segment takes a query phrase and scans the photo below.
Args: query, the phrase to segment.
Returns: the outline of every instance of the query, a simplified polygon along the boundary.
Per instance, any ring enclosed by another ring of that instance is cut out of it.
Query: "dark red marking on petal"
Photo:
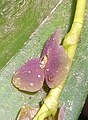
[[[12,80],[12,84],[13,83],[15,87],[19,88],[21,90],[33,92],[35,92],[39,90],[40,90],[43,85],[44,81],[44,73],[43,69],[41,69],[40,65],[41,59],[39,58],[34,59],[30,60],[26,63],[19,69],[18,70],[14,75]]]

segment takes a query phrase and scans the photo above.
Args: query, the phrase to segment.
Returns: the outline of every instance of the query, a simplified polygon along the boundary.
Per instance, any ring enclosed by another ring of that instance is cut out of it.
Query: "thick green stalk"
[[[80,39],[79,39],[81,31],[83,25],[84,17],[85,10],[86,0],[77,0],[77,2],[75,14],[73,23],[70,31],[65,37],[63,43],[63,45],[68,55],[71,59],[73,62],[73,60],[76,50],[78,44]],[[54,115],[56,114],[58,106],[58,100],[62,90],[64,86],[64,84],[66,80],[66,77],[61,84],[57,87],[53,89],[51,89],[49,93],[45,99],[44,98],[44,103],[36,115],[33,120],[43,120],[47,117],[51,115],[55,116]],[[71,62],[70,66],[71,66],[72,62]],[[70,69],[70,67],[68,68]]]
[[[59,97],[64,84],[64,80],[61,84],[60,86],[59,84],[59,86],[55,88],[50,90],[49,94],[47,96],[44,100],[44,103],[37,114],[36,115],[34,119],[32,120],[44,120],[44,118],[46,118],[48,116],[53,115],[53,117],[56,113],[58,108],[58,99]]]
[[[83,25],[84,17],[85,10],[86,0],[77,0],[76,10],[73,23],[71,29],[69,33],[65,36],[63,44],[64,47],[67,52],[68,55],[72,60],[73,58],[74,57],[77,46],[77,44],[78,44],[80,39],[79,39],[81,31]]]

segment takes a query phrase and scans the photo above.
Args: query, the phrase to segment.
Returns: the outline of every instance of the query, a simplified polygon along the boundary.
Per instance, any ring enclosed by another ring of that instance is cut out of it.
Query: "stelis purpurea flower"
[[[12,82],[14,86],[21,90],[33,92],[35,92],[41,89],[43,85],[44,81],[45,80],[47,84],[50,88],[53,88],[59,85],[63,80],[66,76],[67,75],[70,62],[70,59],[66,53],[62,45],[60,45],[61,43],[60,37],[60,33],[59,28],[52,36],[52,37],[48,39],[47,43],[45,45],[44,49],[40,58],[36,58],[34,59],[28,60],[28,62],[21,66],[13,76]]]

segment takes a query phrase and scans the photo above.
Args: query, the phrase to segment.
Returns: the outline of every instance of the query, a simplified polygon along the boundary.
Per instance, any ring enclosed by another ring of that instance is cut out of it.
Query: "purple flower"
[[[53,88],[57,86],[63,81],[66,76],[67,75],[70,61],[70,59],[66,53],[63,47],[63,46],[60,45],[60,33],[59,28],[54,34],[47,42],[42,53],[41,57],[39,58],[32,59],[28,61],[28,62],[21,66],[14,75],[12,81],[13,85],[21,90],[27,91],[34,92],[38,91],[43,86],[44,80],[44,78],[47,84],[50,88]]]

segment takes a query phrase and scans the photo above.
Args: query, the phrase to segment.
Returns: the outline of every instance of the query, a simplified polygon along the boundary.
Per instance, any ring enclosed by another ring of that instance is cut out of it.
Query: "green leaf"
[[[53,0],[52,2],[49,2],[49,0],[45,1],[47,0],[42,1],[40,0],[26,0],[28,1],[22,0],[23,1],[19,0],[14,1],[12,0],[8,1],[6,0],[4,1],[2,0],[0,4],[0,37],[0,69],[7,63],[9,59],[15,55],[19,49],[21,49],[24,43],[28,40],[30,35],[37,29],[40,24],[50,12],[58,2],[57,0]]]
[[[85,100],[88,94],[88,66],[87,67],[88,63],[88,41],[87,43],[88,39],[88,2],[87,0],[86,9],[84,25],[81,35],[80,39],[81,39],[78,47],[76,53],[73,64],[71,70],[67,79],[67,81],[61,95],[60,100],[59,102],[61,103],[65,103],[66,108],[65,115],[65,120],[77,120],[81,111],[82,108],[85,102]]]
[[[2,68],[0,72],[0,120],[15,120],[16,117],[20,108],[25,104],[29,104],[30,106],[37,107],[39,106],[39,103],[42,99],[47,93],[42,89],[37,93],[27,93],[19,91],[15,88],[13,86],[11,83],[11,79],[13,75],[14,72],[24,63],[29,59],[33,58],[34,57],[40,56],[41,52],[46,41],[51,35],[58,27],[61,29],[62,33],[62,38],[64,37],[71,25],[74,11],[74,5],[76,1],[70,0],[65,0],[60,4],[59,5],[58,0],[48,1],[50,0],[43,0],[45,1],[39,0],[40,1],[35,0],[31,0],[24,2],[23,2],[19,0],[15,1],[2,1],[0,5],[0,38],[0,68]],[[87,83],[88,74],[87,76],[88,70],[87,66],[88,62],[87,60],[88,50],[88,44],[87,40],[88,36],[87,30],[88,32],[88,26],[87,21],[88,17],[87,12],[88,14],[88,9],[86,9],[85,20],[85,22],[83,30],[81,36],[81,43],[79,43],[79,47],[78,47],[74,61],[68,78],[64,89],[61,96],[60,103],[61,105],[64,101],[65,102],[66,108],[65,115],[66,115],[65,119],[68,120],[77,120],[79,114],[82,108],[84,102],[87,95],[88,89],[88,81]],[[87,5],[88,7],[88,3],[87,1]]]

